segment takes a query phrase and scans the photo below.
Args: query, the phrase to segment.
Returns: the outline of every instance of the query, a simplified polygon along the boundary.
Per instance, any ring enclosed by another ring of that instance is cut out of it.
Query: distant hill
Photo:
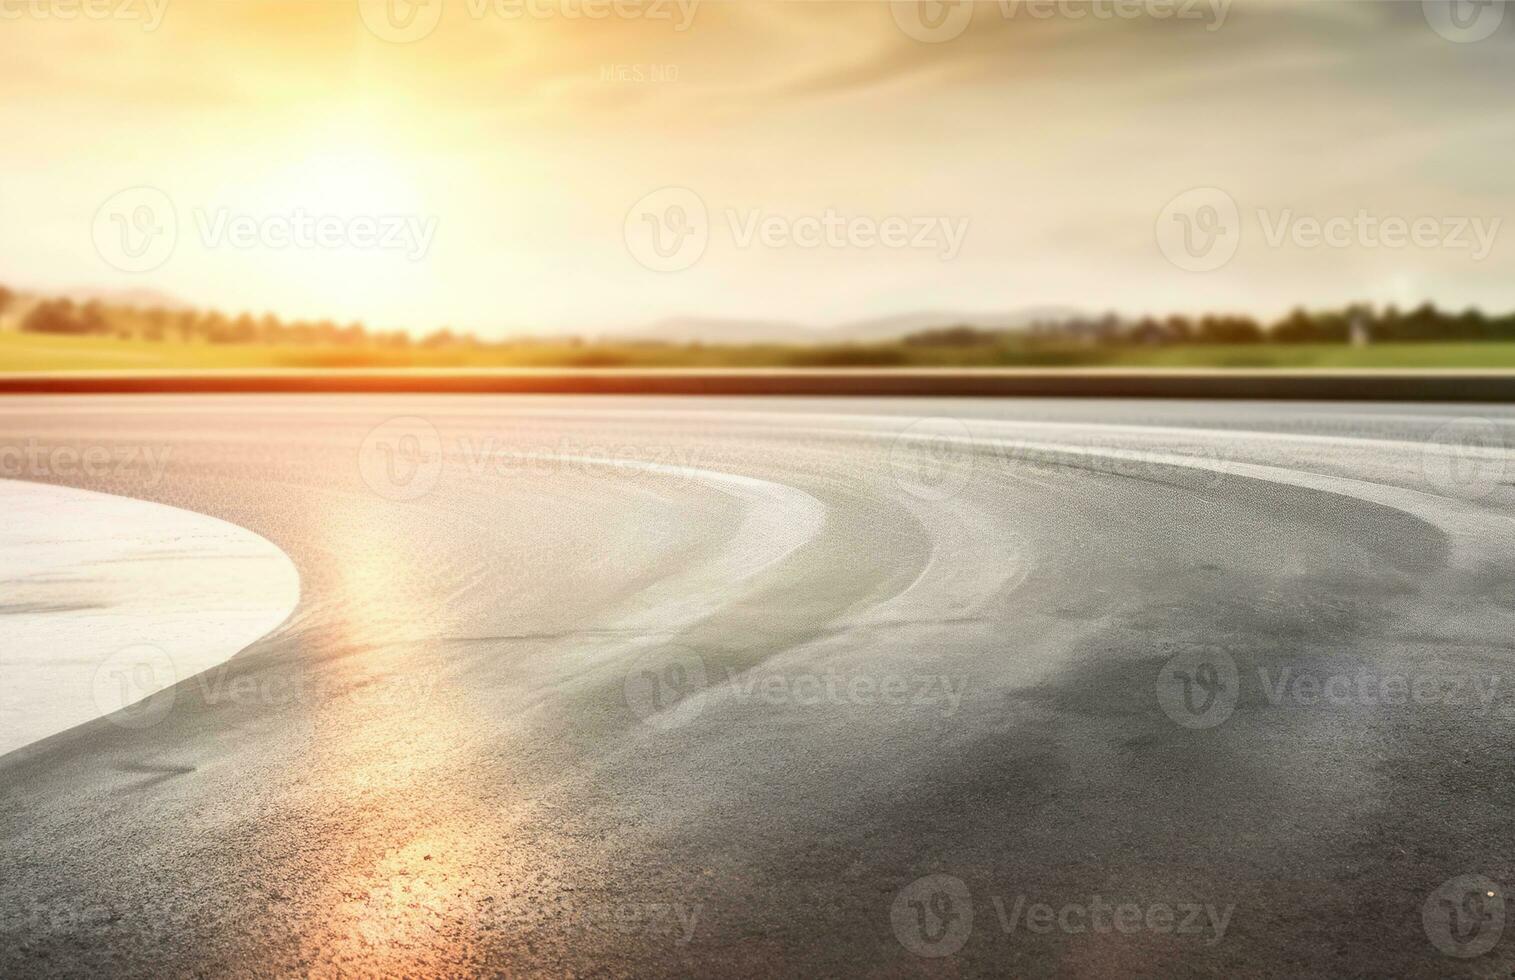
[[[1010,311],[970,313],[958,311],[926,311],[860,321],[841,326],[833,332],[838,339],[857,341],[887,341],[925,330],[956,326],[970,326],[985,330],[1022,330],[1037,322],[1058,322],[1086,315],[1086,311],[1065,307],[1046,306],[1042,307],[1028,307]]]
[[[1068,307],[1047,306],[988,313],[968,313],[957,311],[924,311],[852,322],[830,327],[820,327],[785,321],[749,320],[724,318],[682,317],[668,318],[640,327],[613,332],[615,338],[651,340],[674,343],[755,344],[765,343],[800,344],[891,341],[912,333],[936,328],[966,325],[988,330],[1019,330],[1038,322],[1061,321],[1084,315],[1084,311]]]
[[[755,320],[690,317],[672,317],[645,326],[613,331],[609,335],[619,339],[636,339],[683,343],[693,342],[750,344],[755,343],[813,343],[821,332],[815,328],[789,322]]]

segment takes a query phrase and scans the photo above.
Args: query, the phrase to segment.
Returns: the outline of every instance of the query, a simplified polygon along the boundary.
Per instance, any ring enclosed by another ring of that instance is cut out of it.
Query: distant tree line
[[[1264,343],[1421,342],[1452,341],[1515,341],[1515,312],[1493,317],[1473,308],[1456,314],[1425,304],[1405,312],[1392,305],[1378,309],[1365,305],[1313,312],[1299,307],[1272,323],[1262,323],[1246,315],[1220,315],[1123,318],[1112,313],[1098,318],[1076,318],[1032,325],[1027,335],[1034,339],[1111,344],[1172,344],[1195,343],[1231,344]]]
[[[1136,345],[1472,341],[1515,341],[1515,312],[1491,317],[1476,309],[1451,314],[1428,303],[1404,312],[1392,305],[1377,309],[1364,304],[1323,311],[1296,310],[1267,324],[1242,314],[1127,318],[1111,313],[1096,317],[1071,317],[1033,324],[1025,330],[984,329],[970,324],[947,325],[906,335],[894,349],[999,347],[1023,344],[1102,346]],[[531,345],[525,338],[488,344],[471,334],[442,327],[417,340],[404,331],[370,331],[359,322],[342,326],[330,321],[284,321],[272,314],[227,316],[218,312],[157,308],[146,309],[64,299],[41,299],[25,310],[17,294],[0,285],[0,318],[17,309],[22,331],[39,334],[111,337],[161,343],[326,346],[444,349]],[[825,357],[847,360],[851,345],[831,344]],[[550,343],[583,346],[580,338],[554,338]],[[722,346],[716,337],[687,347]]]
[[[246,312],[233,318],[217,312],[110,306],[94,300],[80,303],[64,298],[38,301],[20,321],[22,332],[57,335],[110,337],[157,342],[222,344],[383,346],[402,348],[412,346],[451,346],[475,341],[444,328],[417,342],[406,331],[368,331],[360,322],[342,326],[328,320],[285,322],[271,313],[257,318]],[[0,287],[0,316],[15,300],[14,294]]]

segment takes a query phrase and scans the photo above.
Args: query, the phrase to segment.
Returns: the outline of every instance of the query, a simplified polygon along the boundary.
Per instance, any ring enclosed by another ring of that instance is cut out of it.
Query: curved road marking
[[[264,538],[227,521],[157,503],[61,486],[0,480],[0,507],[8,516],[0,531],[0,624],[6,633],[0,659],[0,755],[107,714],[127,728],[142,728],[160,721],[172,707],[172,686],[223,662],[280,625],[299,601],[300,579],[288,556]]]

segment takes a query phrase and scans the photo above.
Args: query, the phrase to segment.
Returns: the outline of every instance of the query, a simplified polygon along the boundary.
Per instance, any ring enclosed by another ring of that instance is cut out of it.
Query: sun
[[[270,210],[302,208],[311,213],[346,218],[421,214],[424,209],[424,196],[417,187],[413,169],[392,154],[371,148],[353,148],[316,153],[270,172],[263,189],[266,203]]]
[[[230,217],[251,217],[261,231],[252,246],[203,249],[219,275],[241,278],[251,275],[272,285],[248,301],[258,307],[306,317],[342,317],[384,327],[409,326],[413,312],[403,304],[413,295],[433,288],[436,265],[432,260],[438,222],[435,203],[429,201],[423,172],[402,152],[367,143],[330,144],[301,153],[285,145],[283,155],[260,166],[227,196]]]

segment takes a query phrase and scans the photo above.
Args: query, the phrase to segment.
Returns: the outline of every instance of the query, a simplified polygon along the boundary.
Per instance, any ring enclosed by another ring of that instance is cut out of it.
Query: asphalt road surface
[[[763,400],[506,397],[101,397],[0,399],[0,476],[154,500],[231,521],[277,544],[299,569],[301,600],[287,622],[225,663],[138,703],[0,758],[0,975],[418,974],[863,975],[1510,974],[1515,948],[1502,888],[1515,879],[1515,463],[1515,414],[1504,408],[1184,402]]]

